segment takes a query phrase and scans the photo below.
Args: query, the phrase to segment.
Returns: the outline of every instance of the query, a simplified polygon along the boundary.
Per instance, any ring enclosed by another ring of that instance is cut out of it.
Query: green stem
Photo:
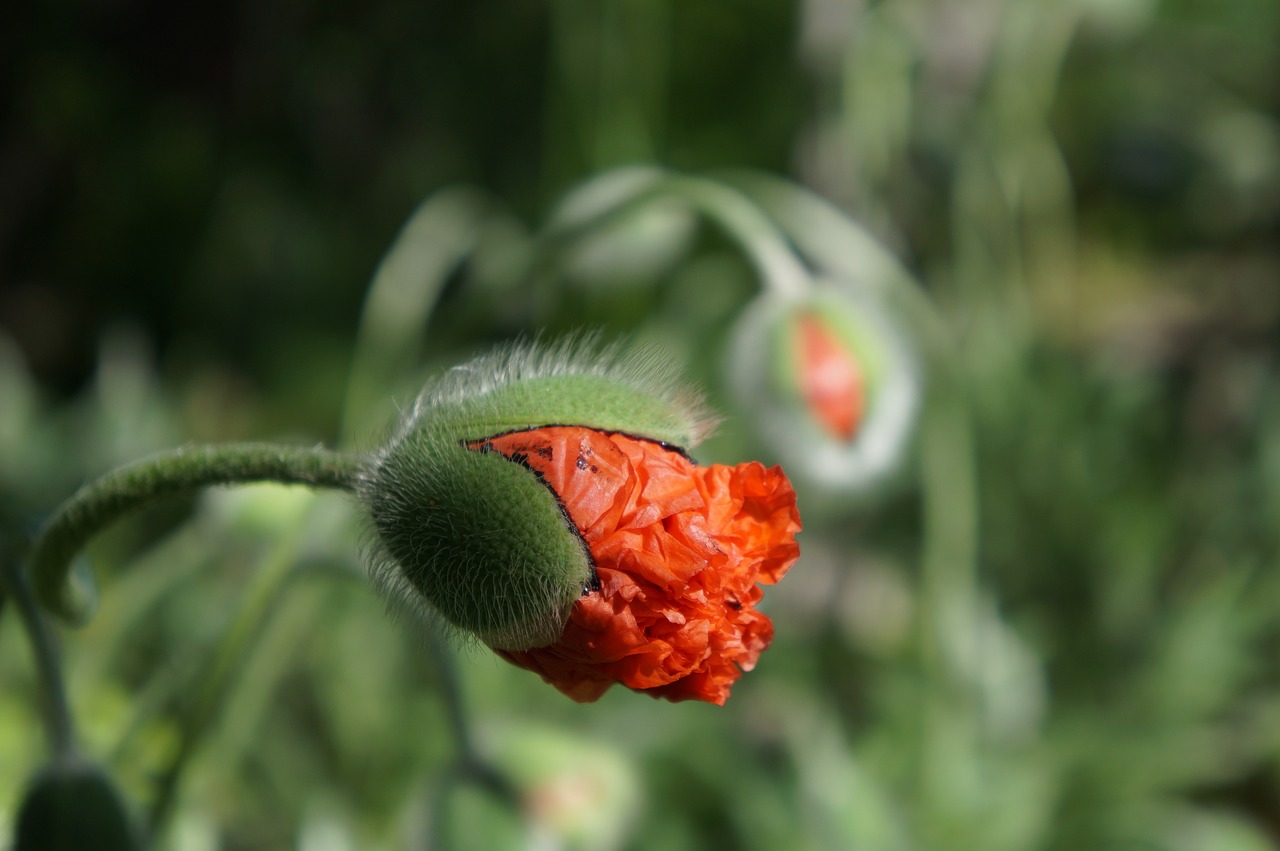
[[[744,193],[715,179],[654,170],[635,182],[629,192],[618,197],[612,204],[597,210],[590,216],[577,216],[571,223],[555,226],[546,236],[545,256],[555,256],[557,250],[608,224],[622,219],[651,204],[674,199],[682,202],[712,221],[746,254],[765,288],[784,298],[798,298],[810,291],[812,277],[780,229],[760,207]]]
[[[439,626],[430,625],[431,639],[427,644],[440,684],[447,717],[458,751],[458,763],[476,770],[478,774],[497,773],[488,767],[477,746],[464,704],[461,683],[453,651]]]
[[[30,563],[36,594],[42,604],[61,617],[73,621],[84,621],[89,603],[73,594],[68,582],[73,558],[95,534],[123,515],[151,503],[208,486],[256,482],[274,482],[354,491],[365,462],[362,456],[320,449],[248,443],[187,447],[158,454],[114,470],[82,488],[59,507],[45,525],[33,545]]]
[[[181,780],[230,691],[231,684],[249,655],[250,649],[278,604],[288,580],[294,573],[297,551],[303,536],[303,527],[297,526],[273,545],[236,608],[236,616],[221,641],[196,690],[192,703],[182,717],[180,745],[172,761],[159,777],[157,795],[151,809],[149,824],[154,836],[163,836],[176,803]]]
[[[738,244],[751,260],[763,285],[776,294],[788,298],[800,297],[810,289],[811,276],[773,222],[744,194],[718,181],[700,177],[684,175],[670,175],[659,181],[651,190],[655,196],[674,196],[684,200],[705,216],[713,221]]]
[[[925,702],[921,742],[921,803],[935,814],[955,803],[957,788],[973,788],[976,770],[978,737],[977,698],[973,683],[980,666],[977,560],[978,538],[978,497],[970,423],[955,373],[938,367],[934,398],[925,416],[922,452],[922,475],[924,526],[919,620],[921,662],[932,687]]]
[[[451,274],[468,258],[479,240],[494,203],[476,189],[457,187],[440,190],[422,203],[405,224],[379,264],[364,300],[343,407],[341,442],[345,446],[389,412],[387,397],[398,377],[412,370],[416,364],[414,357],[439,296]]]
[[[41,691],[43,695],[42,705],[49,744],[55,760],[72,756],[75,752],[74,726],[62,677],[60,655],[56,639],[35,600],[25,574],[19,567],[17,559],[0,543],[0,589],[5,589],[12,599],[31,642]]]

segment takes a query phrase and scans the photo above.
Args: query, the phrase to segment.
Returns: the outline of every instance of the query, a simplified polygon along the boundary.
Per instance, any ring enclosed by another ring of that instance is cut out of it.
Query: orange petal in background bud
[[[758,583],[776,583],[799,556],[794,537],[801,527],[793,490],[781,470],[754,463],[700,467],[680,453],[655,442],[579,427],[551,426],[475,441],[470,448],[497,452],[532,469],[555,492],[591,552],[600,586],[580,598],[558,643],[523,651],[498,651],[507,661],[536,672],[576,701],[594,701],[615,682],[669,700],[697,699],[722,705],[742,671],[751,669],[772,638],[772,622],[754,608],[763,595]]]
[[[826,323],[812,314],[803,314],[798,318],[797,341],[801,392],[812,414],[829,433],[843,441],[852,440],[862,419],[865,403],[865,381],[863,372],[850,350],[832,332]]]

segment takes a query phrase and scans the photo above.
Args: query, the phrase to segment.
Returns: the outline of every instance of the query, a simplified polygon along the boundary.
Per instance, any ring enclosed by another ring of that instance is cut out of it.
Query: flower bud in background
[[[913,351],[883,309],[868,298],[821,280],[812,295],[800,299],[765,295],[748,308],[732,334],[729,369],[732,388],[749,419],[794,477],[827,493],[854,496],[872,491],[897,471],[909,445],[920,400],[920,373]]]
[[[800,529],[794,494],[783,472],[757,464],[697,466],[685,454],[710,428],[711,420],[696,396],[672,380],[672,370],[650,357],[625,359],[613,351],[569,344],[545,350],[521,345],[458,367],[427,387],[366,475],[362,491],[377,533],[373,578],[397,605],[442,619],[485,642],[511,662],[534,671],[577,701],[595,700],[615,682],[674,700],[694,698],[722,704],[741,671],[750,669],[773,635],[770,620],[754,608],[762,595],[757,583],[775,583],[799,555],[793,536]]]

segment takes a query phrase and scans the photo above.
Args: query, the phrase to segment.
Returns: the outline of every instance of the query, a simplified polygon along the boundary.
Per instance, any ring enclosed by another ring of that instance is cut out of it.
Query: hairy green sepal
[[[536,378],[509,385],[458,405],[449,415],[449,428],[462,439],[474,439],[549,425],[579,425],[605,431],[626,433],[682,447],[692,444],[695,425],[678,406],[646,392],[595,375],[573,375]]]
[[[399,609],[440,618],[496,648],[516,650],[549,644],[560,638],[573,604],[595,580],[590,553],[557,496],[530,467],[479,447],[490,437],[548,426],[577,426],[632,435],[684,448],[695,445],[713,423],[696,393],[676,381],[670,364],[648,353],[624,358],[616,347],[599,347],[589,338],[544,347],[526,343],[503,348],[449,371],[427,386],[369,469],[361,488],[382,546],[374,552],[371,576]]]
[[[378,534],[394,564],[374,573],[381,584],[417,592],[443,619],[494,647],[516,649],[550,644],[561,635],[571,607],[592,579],[592,564],[581,539],[573,532],[554,494],[531,470],[498,454],[469,450],[449,433],[429,427],[408,435],[385,454],[375,472],[369,504]]]

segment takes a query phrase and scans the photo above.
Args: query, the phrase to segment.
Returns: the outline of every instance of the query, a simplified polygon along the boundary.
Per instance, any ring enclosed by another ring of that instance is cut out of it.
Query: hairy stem
[[[97,532],[127,513],[168,497],[210,486],[256,482],[274,482],[353,491],[364,464],[362,456],[314,448],[303,448],[268,444],[246,443],[187,447],[155,455],[114,470],[82,488],[60,506],[48,520],[33,545],[30,564],[36,594],[42,604],[61,617],[73,621],[84,620],[87,604],[72,594],[68,582],[73,558]]]

